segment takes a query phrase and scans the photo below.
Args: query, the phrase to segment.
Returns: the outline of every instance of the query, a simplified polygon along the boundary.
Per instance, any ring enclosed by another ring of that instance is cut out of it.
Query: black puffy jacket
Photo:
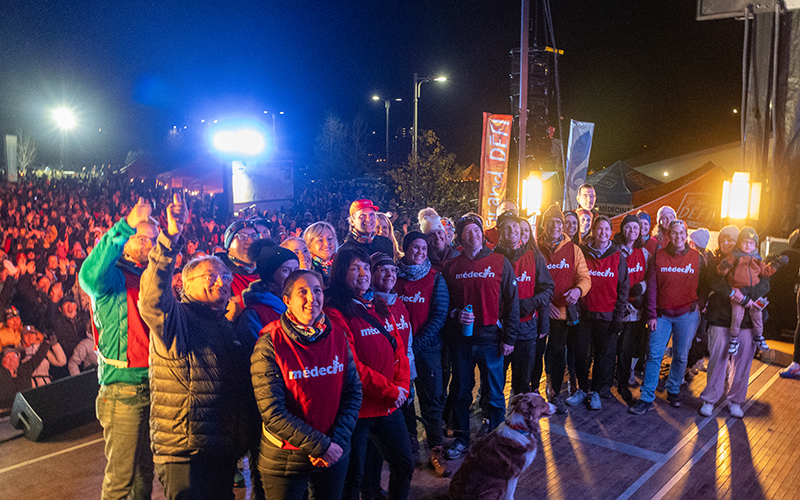
[[[151,395],[150,434],[155,463],[186,462],[197,456],[228,459],[240,457],[257,439],[258,421],[249,373],[249,352],[235,336],[232,325],[223,315],[204,304],[186,301],[178,303],[173,296],[171,285],[175,257],[182,247],[182,242],[174,244],[161,232],[156,245],[149,255],[149,264],[142,276],[140,284],[140,314],[150,328],[151,335],[149,372]]]
[[[286,403],[286,387],[276,358],[271,334],[267,332],[259,340],[251,357],[251,376],[258,408],[264,425],[274,438],[282,439],[299,450],[281,449],[262,432],[258,466],[261,473],[273,475],[282,475],[288,472],[307,472],[315,469],[308,457],[318,458],[323,456],[333,441],[343,449],[341,460],[348,460],[351,436],[356,424],[362,400],[362,386],[352,354],[348,349],[348,358],[345,370],[346,375],[334,424],[328,435],[316,429],[288,410]],[[286,318],[284,314],[279,321],[271,324],[266,328],[280,328],[294,342],[308,346],[309,342],[286,324]],[[328,320],[326,332],[314,342],[319,342],[329,335],[347,335]]]

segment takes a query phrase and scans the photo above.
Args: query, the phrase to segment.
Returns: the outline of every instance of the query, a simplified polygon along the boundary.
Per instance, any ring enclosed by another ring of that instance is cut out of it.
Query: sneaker
[[[743,412],[740,405],[736,403],[731,402],[730,404],[729,402],[729,411],[731,416],[737,418],[743,418]]]
[[[639,383],[636,377],[634,370],[631,370],[631,373],[628,382],[628,386],[632,388],[636,388],[639,387]]]
[[[454,441],[446,451],[444,455],[447,460],[454,460],[459,458],[464,455],[467,450],[467,445],[459,441]]]
[[[567,414],[568,410],[563,398],[559,394],[554,396],[550,397],[549,402],[556,406],[556,414]]]
[[[713,404],[708,402],[704,402],[702,406],[699,410],[699,414],[705,417],[709,417],[712,413],[714,408]]]
[[[779,373],[782,378],[795,378],[800,376],[800,365],[796,362],[792,362],[789,366],[779,371]]]
[[[602,405],[599,392],[591,392],[588,396],[588,402],[587,402],[589,410],[602,410]]]
[[[449,477],[452,473],[445,458],[443,450],[441,446],[437,446],[430,450],[430,463],[437,475],[444,478]]]
[[[680,394],[681,393],[668,393],[667,396],[667,402],[668,400],[670,406],[675,407],[681,407],[682,405],[682,398]]]
[[[736,339],[732,338],[729,343],[729,347],[728,351],[729,355],[736,355],[738,351],[739,344],[738,339]]]
[[[753,340],[757,348],[762,351],[766,351],[770,349],[769,345],[767,344],[766,340],[763,335],[758,335],[753,338]]]
[[[625,404],[629,404],[633,401],[633,397],[632,393],[628,387],[624,386],[620,386],[618,389],[619,396],[627,403]]]
[[[582,390],[578,389],[574,394],[566,399],[566,404],[569,406],[576,406],[586,401],[587,397],[586,393]]]
[[[636,415],[641,415],[649,411],[654,409],[654,406],[652,402],[647,402],[642,400],[638,400],[633,406],[628,409],[629,413]]]
[[[658,392],[662,392],[666,390],[666,385],[668,378],[669,377],[661,377],[657,385],[656,390]]]
[[[599,391],[598,392],[600,397],[604,399],[610,399],[612,396],[611,390],[609,386],[605,386]]]

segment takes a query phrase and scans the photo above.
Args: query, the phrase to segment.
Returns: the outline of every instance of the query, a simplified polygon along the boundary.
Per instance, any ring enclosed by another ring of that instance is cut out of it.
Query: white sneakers
[[[743,418],[743,412],[740,405],[736,403],[731,402],[730,404],[729,402],[729,411],[731,416],[737,418]]]
[[[728,408],[731,416],[735,418],[743,418],[744,413],[740,405],[736,403],[730,402],[728,404]],[[715,406],[711,403],[705,401],[699,411],[700,416],[708,417],[712,415],[714,407]]]

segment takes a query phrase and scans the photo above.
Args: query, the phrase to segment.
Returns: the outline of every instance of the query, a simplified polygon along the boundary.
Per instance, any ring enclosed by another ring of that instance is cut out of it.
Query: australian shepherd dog
[[[510,401],[504,423],[484,438],[473,445],[461,466],[452,478],[449,488],[449,499],[454,500],[488,500],[513,499],[518,479],[522,473],[534,460],[537,450],[537,443],[540,433],[539,418],[555,414],[556,407],[534,393],[516,394]]]

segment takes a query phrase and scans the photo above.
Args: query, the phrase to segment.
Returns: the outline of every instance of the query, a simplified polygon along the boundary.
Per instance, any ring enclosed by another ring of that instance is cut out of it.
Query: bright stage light
[[[53,116],[58,126],[63,129],[68,129],[72,128],[75,124],[75,119],[71,111],[65,108],[59,108],[53,111]]]
[[[213,140],[213,144],[216,149],[225,153],[240,153],[246,156],[252,156],[260,154],[265,149],[265,140],[262,134],[254,130],[242,129],[243,130],[221,131],[214,135]]]

